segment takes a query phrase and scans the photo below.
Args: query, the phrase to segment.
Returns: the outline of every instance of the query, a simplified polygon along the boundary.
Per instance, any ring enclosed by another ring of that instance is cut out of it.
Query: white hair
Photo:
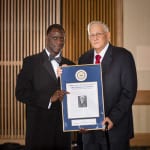
[[[98,24],[102,26],[105,32],[109,32],[109,30],[108,26],[104,23],[100,21],[93,21],[89,23],[87,27],[88,33],[89,36],[90,34],[90,29],[93,24]]]

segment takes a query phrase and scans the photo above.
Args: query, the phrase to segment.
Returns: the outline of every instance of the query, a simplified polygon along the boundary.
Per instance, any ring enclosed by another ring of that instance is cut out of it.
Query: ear
[[[111,36],[110,32],[107,32],[107,38],[110,43],[111,40]]]
[[[48,36],[46,34],[45,39],[46,45],[48,41]]]

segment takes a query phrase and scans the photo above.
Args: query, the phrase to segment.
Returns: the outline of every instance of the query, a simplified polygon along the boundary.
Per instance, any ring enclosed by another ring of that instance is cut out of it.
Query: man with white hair
[[[103,88],[104,96],[105,118],[102,123],[103,125],[108,124],[109,136],[109,142],[111,150],[130,150],[129,141],[134,135],[133,130],[132,105],[136,96],[137,88],[137,79],[135,63],[132,55],[129,51],[124,48],[113,46],[110,42],[110,33],[108,28],[105,24],[100,21],[93,21],[88,24],[88,35],[90,43],[93,48],[88,51],[79,58],[79,64],[97,64],[101,63],[102,69]],[[83,150],[107,150],[107,138],[105,132],[101,130],[89,131],[84,129],[83,137]]]

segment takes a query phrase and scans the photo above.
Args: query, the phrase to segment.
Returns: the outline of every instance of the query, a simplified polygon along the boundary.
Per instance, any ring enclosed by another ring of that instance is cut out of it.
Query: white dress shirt
[[[93,63],[94,65],[96,61],[95,57],[96,55],[100,55],[101,56],[100,63],[101,63],[107,50],[109,46],[109,42],[104,48],[105,49],[101,49],[103,50],[99,53],[96,53],[96,50],[94,50],[94,56]]]

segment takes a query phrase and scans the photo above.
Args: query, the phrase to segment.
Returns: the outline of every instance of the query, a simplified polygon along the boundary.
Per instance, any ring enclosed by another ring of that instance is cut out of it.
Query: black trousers
[[[109,150],[107,144],[83,144],[83,150]],[[113,143],[110,144],[110,150],[130,150],[129,141],[125,142]]]

